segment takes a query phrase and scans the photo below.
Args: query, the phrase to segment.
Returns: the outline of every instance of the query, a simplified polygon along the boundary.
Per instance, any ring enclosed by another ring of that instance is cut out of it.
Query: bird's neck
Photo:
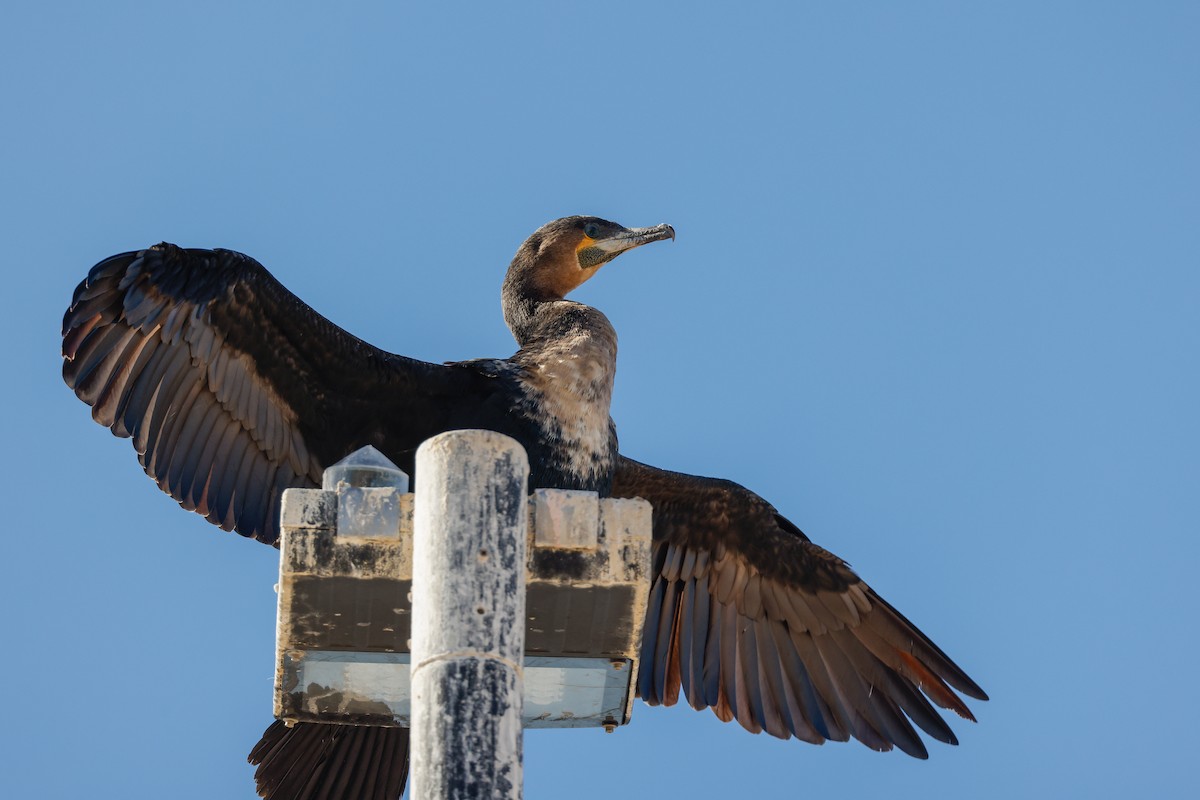
[[[505,318],[520,347],[519,353],[529,357],[541,358],[551,355],[593,362],[611,372],[615,370],[616,354],[616,332],[603,313],[587,305],[564,299],[539,300],[523,297],[520,301],[505,304]]]
[[[579,328],[596,329],[598,333],[606,329],[610,332],[615,346],[615,333],[607,319],[601,312],[586,305],[557,296],[540,296],[536,293],[511,290],[517,288],[506,284],[502,296],[502,303],[505,322],[522,350],[550,346]]]
[[[519,346],[523,347],[532,342],[536,337],[537,322],[540,309],[547,303],[527,296],[509,297],[506,291],[503,300],[503,314],[505,322],[511,331]]]

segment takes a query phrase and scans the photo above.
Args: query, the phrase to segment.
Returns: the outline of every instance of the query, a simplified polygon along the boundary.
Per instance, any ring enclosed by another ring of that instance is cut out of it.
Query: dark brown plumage
[[[937,740],[955,744],[955,737],[931,703],[972,718],[956,691],[981,700],[987,697],[947,656],[857,577],[844,562],[816,545],[763,499],[732,482],[663,471],[620,456],[609,411],[616,355],[616,333],[601,312],[563,298],[619,253],[675,234],[669,226],[633,230],[593,217],[567,217],[541,227],[520,246],[503,283],[504,316],[520,347],[514,357],[435,365],[380,351],[331,324],[291,294],[254,260],[228,250],[186,250],[167,244],[102,260],[78,288],[63,323],[64,379],[115,435],[131,437],[143,468],[164,491],[219,526],[273,544],[278,538],[277,504],[285,487],[318,485],[323,468],[363,445],[373,444],[412,474],[412,453],[422,440],[448,429],[487,428],[515,437],[530,453],[531,486],[586,489],[620,497],[643,496],[653,504],[655,568],[637,692],[650,704],[673,704],[680,696],[752,731],[815,742],[856,738],[872,748],[927,756],[913,723]],[[261,795],[282,800],[397,797],[407,770],[407,732],[276,724],[251,754]]]
[[[249,756],[249,761],[259,766],[255,776],[260,795],[267,797],[318,800],[396,798],[402,793],[407,779],[409,729],[343,725],[298,724],[290,728],[277,719],[265,732]]]

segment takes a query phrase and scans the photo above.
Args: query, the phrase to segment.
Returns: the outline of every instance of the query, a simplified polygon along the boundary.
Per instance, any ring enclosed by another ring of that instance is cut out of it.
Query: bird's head
[[[570,216],[547,223],[530,235],[518,250],[509,268],[504,285],[505,298],[540,301],[561,299],[595,274],[599,268],[622,253],[647,243],[675,237],[673,228],[666,224],[645,228],[628,228],[597,217]]]

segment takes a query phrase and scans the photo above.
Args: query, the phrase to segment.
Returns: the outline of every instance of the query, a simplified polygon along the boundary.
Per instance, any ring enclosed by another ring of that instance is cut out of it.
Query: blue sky
[[[618,259],[576,295],[606,312],[622,337],[614,412],[626,454],[665,467],[732,478],[760,492],[820,543],[842,556],[991,692],[955,748],[932,744],[928,763],[836,743],[819,748],[752,735],[692,710],[638,708],[622,731],[531,732],[526,738],[526,797],[696,796],[1111,797],[1179,795],[1194,787],[1197,525],[1200,383],[1200,158],[1200,8],[1193,3],[844,4],[546,3],[477,8],[461,4],[40,3],[9,8],[0,29],[0,234],[6,254],[5,373],[7,543],[0,594],[9,627],[0,676],[6,689],[0,796],[253,798],[246,753],[270,719],[275,553],[182,512],[141,474],[129,445],[96,426],[59,378],[58,325],[75,283],[103,256],[164,241],[247,251],[320,312],[379,347],[434,361],[510,354],[497,296],[504,268],[520,241],[543,221],[589,212],[635,226],[671,222],[679,238]]]

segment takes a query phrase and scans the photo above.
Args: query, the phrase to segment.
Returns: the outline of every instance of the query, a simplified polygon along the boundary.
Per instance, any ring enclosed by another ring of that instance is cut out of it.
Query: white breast
[[[615,349],[605,337],[597,337],[585,330],[579,330],[555,342],[554,346],[543,350],[529,372],[526,384],[537,397],[532,398],[541,408],[540,418],[550,436],[559,440],[564,461],[571,466],[573,472],[584,473],[601,466],[606,466],[611,454],[610,408],[615,368]]]

